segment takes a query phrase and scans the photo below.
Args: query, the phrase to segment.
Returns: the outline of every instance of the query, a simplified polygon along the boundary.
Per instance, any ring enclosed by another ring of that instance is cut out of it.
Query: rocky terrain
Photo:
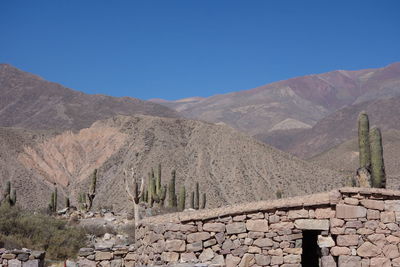
[[[169,108],[150,102],[128,97],[119,98],[102,95],[90,95],[77,91],[66,88],[59,84],[47,81],[35,75],[24,72],[10,65],[0,63],[0,126],[7,127],[16,127],[34,129],[55,129],[64,130],[69,129],[76,130],[88,127],[95,121],[108,118],[118,114],[125,115],[143,114],[168,117],[178,117],[177,113]]]
[[[56,136],[49,135],[38,143],[28,143],[23,137],[18,148],[9,147],[2,151],[8,154],[13,153],[16,163],[11,166],[4,165],[2,172],[9,174],[2,176],[2,187],[6,180],[21,181],[18,177],[26,179],[24,187],[16,187],[19,195],[18,200],[21,205],[31,208],[46,207],[55,182],[59,189],[59,204],[62,208],[64,196],[70,196],[72,203],[76,205],[77,195],[88,188],[89,176],[94,169],[98,167],[98,184],[97,195],[94,201],[94,207],[108,207],[117,211],[131,206],[124,191],[123,180],[123,170],[133,168],[137,177],[146,177],[151,168],[162,163],[163,183],[169,182],[171,170],[176,168],[177,176],[177,187],[184,184],[188,192],[192,191],[196,182],[200,182],[200,192],[207,192],[207,207],[215,207],[228,204],[257,200],[276,198],[276,190],[282,190],[284,196],[292,196],[327,190],[338,187],[344,184],[345,177],[334,171],[323,169],[275,149],[229,127],[185,119],[178,119],[147,116],[120,116],[96,122],[89,128],[83,129],[76,133],[67,132]],[[21,175],[17,176],[12,170],[18,166]]]
[[[400,63],[395,63],[383,68],[354,71],[337,71],[294,78],[265,85],[257,88],[204,98],[192,98],[175,101],[165,101],[155,100],[155,102],[173,108],[186,117],[199,119],[211,122],[222,122],[251,135],[265,135],[274,131],[309,128],[326,116],[345,106],[356,104],[371,100],[384,99],[400,95]]]

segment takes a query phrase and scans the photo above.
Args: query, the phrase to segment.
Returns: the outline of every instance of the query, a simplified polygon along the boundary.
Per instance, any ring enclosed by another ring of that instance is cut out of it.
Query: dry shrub
[[[87,241],[85,233],[80,227],[74,227],[68,226],[66,221],[55,218],[47,215],[39,214],[34,214],[23,211],[17,207],[11,207],[7,205],[0,205],[0,244],[9,249],[19,249],[23,247],[38,250],[46,250],[46,256],[50,259],[65,259],[75,257],[80,247],[84,246]]]

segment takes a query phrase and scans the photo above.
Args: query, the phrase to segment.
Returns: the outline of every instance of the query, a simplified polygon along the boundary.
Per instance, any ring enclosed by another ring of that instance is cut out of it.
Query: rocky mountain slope
[[[335,111],[346,106],[377,99],[384,99],[400,95],[400,63],[395,63],[383,68],[354,71],[335,71],[326,73],[294,78],[265,85],[254,89],[214,96],[203,99],[190,99],[186,101],[155,101],[161,104],[171,107],[178,111],[184,116],[211,122],[223,122],[239,130],[254,135],[265,135],[272,132],[283,130],[288,131],[309,128],[313,126],[320,120]]]
[[[66,88],[58,84],[46,81],[37,76],[22,71],[12,66],[5,64],[0,64],[0,126],[7,127],[19,127],[33,129],[71,129],[75,130],[88,127],[94,122],[100,119],[106,119],[118,114],[125,115],[143,114],[168,117],[178,117],[177,113],[169,108],[150,102],[128,97],[119,98],[102,95],[90,95],[86,94]]]
[[[76,133],[67,132],[57,136],[47,135],[39,142],[21,141],[19,146],[5,148],[5,153],[13,153],[19,168],[23,174],[18,175],[26,180],[23,188],[16,185],[20,203],[29,208],[46,207],[53,185],[56,181],[60,193],[59,202],[62,206],[63,196],[70,195],[72,203],[76,203],[77,195],[88,186],[90,173],[98,167],[98,190],[94,203],[95,207],[112,207],[117,210],[129,206],[122,181],[124,169],[133,168],[137,177],[146,177],[151,168],[161,162],[164,184],[169,181],[172,168],[177,170],[177,187],[184,184],[188,192],[192,191],[196,182],[200,182],[200,190],[207,193],[209,207],[215,207],[223,204],[275,198],[277,189],[283,190],[284,196],[292,196],[327,190],[344,185],[344,177],[335,171],[323,169],[268,146],[227,126],[213,124],[190,120],[144,116],[120,116],[97,122],[87,129],[83,129]],[[18,180],[15,173],[4,163],[2,170],[1,184],[11,177],[13,183]],[[20,139],[29,140],[31,135],[26,135]]]
[[[400,119],[398,115],[400,112],[400,97],[393,97],[391,98],[368,101],[348,106],[333,113],[322,119],[310,129],[293,131],[278,131],[272,134],[258,135],[257,138],[268,143],[272,143],[278,148],[303,158],[309,158],[319,154],[357,136],[357,120],[358,114],[362,111],[366,111],[369,116],[371,126],[375,125],[379,127],[384,131],[393,130],[400,130]]]

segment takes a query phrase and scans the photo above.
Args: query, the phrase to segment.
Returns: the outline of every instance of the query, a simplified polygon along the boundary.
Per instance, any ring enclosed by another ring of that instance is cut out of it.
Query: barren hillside
[[[25,144],[24,149],[18,149],[18,160],[23,169],[28,170],[32,180],[39,180],[45,183],[57,182],[61,191],[69,192],[72,202],[76,203],[76,195],[87,186],[89,175],[95,168],[99,168],[98,187],[98,194],[95,200],[95,207],[112,206],[118,210],[129,205],[122,184],[123,168],[133,168],[137,177],[146,176],[151,167],[161,163],[163,172],[163,182],[167,184],[172,168],[177,170],[177,187],[184,184],[188,192],[193,190],[196,181],[200,182],[200,190],[208,195],[208,206],[213,207],[228,203],[237,203],[246,201],[275,198],[276,191],[281,188],[286,196],[298,195],[326,190],[343,185],[343,177],[335,171],[323,169],[268,146],[229,127],[185,119],[174,119],[146,116],[137,116],[133,117],[119,116],[107,120],[96,122],[89,128],[76,133],[66,133],[48,138],[36,145]],[[36,207],[36,203],[46,204],[47,199],[39,201],[36,199],[51,194],[49,192],[28,198],[21,197],[19,202],[28,207]],[[48,191],[52,186],[39,189]],[[31,191],[38,192],[35,186]]]
[[[250,90],[245,90],[227,94],[212,96],[204,99],[195,98],[184,101],[163,101],[157,100],[156,102],[175,109],[186,117],[199,119],[211,122],[222,122],[251,135],[266,135],[274,131],[300,129],[308,128],[315,125],[318,121],[335,111],[346,106],[378,99],[384,99],[400,95],[400,63],[395,63],[382,68],[353,71],[337,71],[294,78],[269,84]]]
[[[58,129],[63,130],[70,129],[75,130],[88,127],[94,122],[100,119],[105,119],[119,114],[126,115],[143,114],[170,117],[178,117],[176,112],[168,108],[158,104],[129,97],[118,98],[102,95],[90,95],[77,91],[72,90],[55,83],[46,81],[39,77],[29,73],[24,72],[7,64],[0,64],[0,126],[7,127],[19,127],[33,129]]]

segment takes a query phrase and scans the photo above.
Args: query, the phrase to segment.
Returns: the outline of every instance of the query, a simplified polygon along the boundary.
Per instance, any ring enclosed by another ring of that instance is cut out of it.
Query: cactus
[[[179,192],[178,201],[178,209],[179,211],[183,211],[185,208],[186,192],[185,186],[183,185],[182,185]]]
[[[86,209],[87,211],[91,209],[93,204],[93,201],[96,195],[96,191],[97,177],[97,169],[96,169],[93,171],[92,178],[89,190],[87,194],[87,199],[88,201]]]
[[[153,207],[154,202],[156,199],[157,198],[156,193],[155,182],[153,178],[153,174],[152,173],[148,173],[148,205],[149,203],[150,207]]]
[[[190,207],[193,209],[196,207],[194,206],[195,204],[195,199],[194,201],[195,196],[195,192],[193,192],[195,191],[191,192],[190,199]]]
[[[58,197],[58,192],[56,184],[55,186],[54,196],[53,211],[55,212],[57,211]]]
[[[65,200],[65,204],[66,208],[68,208],[69,210],[70,206],[70,201],[69,197],[66,197]]]
[[[16,203],[17,199],[16,194],[16,190],[11,188],[11,182],[7,180],[6,185],[4,192],[2,201],[4,201],[10,205],[10,206],[14,206]]]
[[[276,197],[277,199],[281,199],[283,195],[283,193],[281,189],[278,189],[276,192]]]
[[[203,193],[202,198],[201,206],[200,207],[201,209],[205,209],[206,205],[206,193]]]
[[[372,187],[379,188],[386,188],[386,182],[384,162],[383,155],[382,138],[380,129],[376,127],[371,129],[369,137],[370,142],[371,162]]]
[[[176,175],[176,171],[174,170],[172,170],[171,175],[171,181],[170,181],[168,190],[169,192],[169,198],[168,200],[170,209],[171,208],[176,208],[177,206],[177,199],[175,191]]]
[[[14,188],[11,192],[10,201],[11,202],[9,202],[11,206],[14,206],[16,204],[17,198],[16,190]]]
[[[370,143],[369,136],[369,121],[368,116],[365,112],[361,112],[358,117],[358,134],[359,152],[359,156],[360,168],[365,168],[370,169],[371,161]]]
[[[195,186],[194,205],[194,209],[199,209],[200,205],[200,197],[199,188],[199,184],[197,181]]]
[[[164,206],[164,202],[166,197],[166,193],[167,189],[166,186],[162,186],[161,177],[161,164],[159,164],[158,167],[158,174],[155,180],[154,182],[154,178],[153,179],[154,183],[155,183],[155,190],[154,201],[160,204],[161,207]],[[154,173],[153,170],[152,173]]]

